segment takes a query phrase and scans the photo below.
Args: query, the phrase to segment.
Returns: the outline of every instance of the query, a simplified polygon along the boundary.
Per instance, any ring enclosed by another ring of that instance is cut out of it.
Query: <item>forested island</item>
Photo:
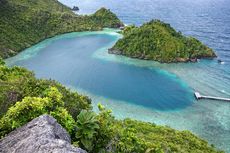
[[[169,25],[171,24],[167,24],[159,20],[153,20],[147,23],[146,23],[139,27],[134,26],[129,26],[124,29],[122,33],[124,37],[117,41],[117,42],[110,50],[109,48],[109,53],[127,56],[129,57],[143,59],[148,60],[152,60],[164,63],[181,62],[189,62],[187,61],[195,62],[201,58],[212,58],[217,57],[213,50],[205,45],[195,38],[191,37],[187,37],[178,32]]]
[[[63,128],[67,131],[71,138],[72,144],[92,153],[103,152],[141,153],[160,152],[204,152],[215,153],[220,152],[212,145],[188,131],[178,131],[166,126],[160,126],[153,123],[142,122],[130,119],[119,120],[114,117],[111,110],[107,110],[104,106],[98,104],[99,114],[93,112],[90,98],[72,91],[54,80],[37,79],[33,72],[17,66],[11,67],[7,67],[0,57],[0,145],[5,136],[10,135],[9,133],[24,125],[34,119],[44,114],[52,115]],[[54,0],[39,0],[35,1],[27,0],[18,1],[10,0],[1,0],[0,5],[0,55],[4,58],[15,55],[23,49],[32,45],[44,39],[63,33],[77,31],[101,30],[104,27],[113,27],[117,28],[123,25],[121,21],[111,12],[103,7],[93,15],[85,16],[77,15],[72,13],[71,9]],[[125,35],[132,32],[126,29]]]

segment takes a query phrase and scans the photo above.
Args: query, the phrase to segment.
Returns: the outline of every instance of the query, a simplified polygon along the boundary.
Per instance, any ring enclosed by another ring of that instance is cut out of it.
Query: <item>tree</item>
[[[112,115],[112,111],[111,110],[107,110],[103,105],[99,103],[98,106],[98,108],[100,112],[97,116],[98,121],[99,123],[99,127],[100,127],[97,131],[96,138],[97,142],[95,144],[94,151],[98,152],[102,152],[105,148],[110,147],[111,147],[110,145],[113,140],[116,136],[116,133],[118,133],[115,125],[116,123],[115,117]]]
[[[77,128],[76,137],[79,141],[80,139],[80,146],[87,150],[88,151],[92,151],[94,145],[93,143],[95,139],[95,135],[97,134],[97,129],[99,129],[98,121],[94,112],[86,110],[82,110],[80,114],[77,117],[77,123],[76,121]]]

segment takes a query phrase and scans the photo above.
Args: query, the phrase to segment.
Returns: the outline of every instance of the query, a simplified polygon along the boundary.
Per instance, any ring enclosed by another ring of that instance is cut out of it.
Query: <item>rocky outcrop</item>
[[[87,152],[79,148],[73,147],[71,144],[71,140],[69,135],[64,128],[62,128],[60,124],[57,123],[56,119],[48,115],[43,115],[33,120],[20,128],[17,129],[1,140],[0,141],[0,153],[45,153],[49,152],[56,153],[85,153]]]
[[[109,54],[113,54],[120,55],[122,54],[122,51],[113,49],[111,48],[109,48],[108,51]]]

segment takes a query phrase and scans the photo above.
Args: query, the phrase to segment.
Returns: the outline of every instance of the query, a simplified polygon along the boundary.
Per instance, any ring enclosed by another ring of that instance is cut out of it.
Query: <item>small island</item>
[[[139,27],[133,26],[135,25],[125,27],[123,31],[122,30],[123,38],[118,40],[116,44],[110,49],[109,48],[109,53],[113,54],[122,55],[134,58],[157,61],[163,63],[189,62],[195,62],[199,59],[204,58],[214,58],[217,56],[212,49],[208,47],[198,40],[196,38],[184,36],[181,32],[178,32],[170,26],[170,24],[165,23],[159,20],[153,20],[147,23],[146,23]]]
[[[75,11],[79,11],[79,7],[77,6],[73,6],[72,10]]]

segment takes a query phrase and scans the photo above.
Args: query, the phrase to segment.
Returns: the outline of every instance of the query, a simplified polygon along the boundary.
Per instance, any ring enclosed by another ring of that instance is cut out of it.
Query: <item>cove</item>
[[[11,66],[16,65],[24,67],[34,71],[37,77],[56,80],[65,85],[73,87],[77,89],[82,89],[87,92],[100,96],[111,99],[123,101],[136,105],[140,105],[152,109],[163,111],[168,111],[179,110],[191,105],[194,101],[192,89],[184,82],[174,75],[163,70],[156,68],[143,67],[96,58],[95,59],[94,54],[101,51],[106,52],[108,48],[112,46],[121,36],[111,29],[99,32],[80,32],[61,35],[44,41],[32,47],[27,49],[16,56],[6,60],[7,65]]]

